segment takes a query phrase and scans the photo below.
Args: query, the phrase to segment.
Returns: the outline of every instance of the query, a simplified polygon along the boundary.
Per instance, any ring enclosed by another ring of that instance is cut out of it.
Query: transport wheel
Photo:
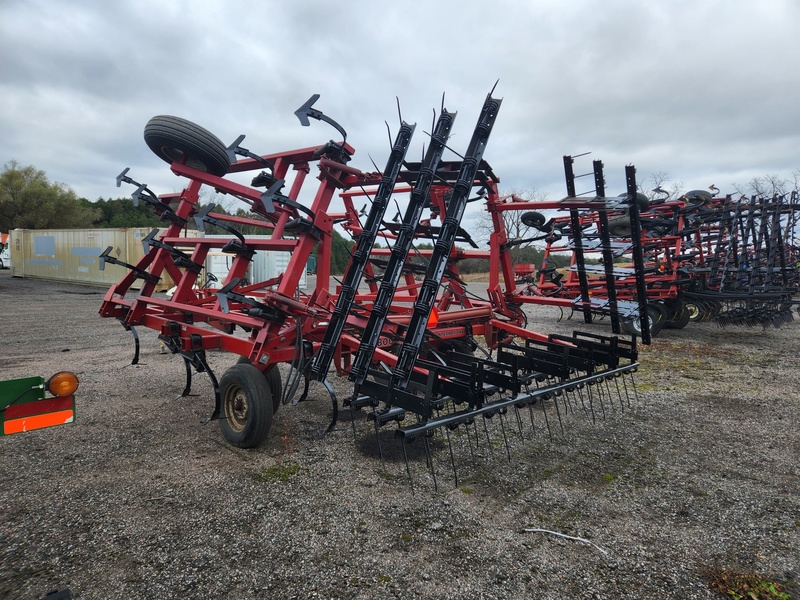
[[[224,176],[230,169],[230,162],[225,145],[215,136],[205,129],[187,120],[175,116],[160,115],[150,119],[144,129],[144,139],[149,148],[160,158],[168,163],[178,162],[199,170],[218,176]]]
[[[546,220],[545,216],[541,213],[534,211],[529,211],[522,214],[520,218],[523,224],[528,227],[532,227],[538,229],[545,224]]]
[[[608,220],[609,232],[611,236],[620,237],[629,237],[632,235],[632,231],[629,216],[625,215],[613,217]]]
[[[647,312],[650,323],[650,333],[651,337],[656,337],[664,325],[665,315],[661,308],[654,303],[648,303],[647,308]],[[627,319],[622,322],[621,327],[624,332],[631,335],[641,336],[642,330],[641,320],[638,316],[631,319]]]
[[[282,376],[277,364],[273,364],[263,375],[270,389],[273,401],[273,415],[277,412],[281,404],[282,396]],[[251,364],[250,362],[246,357],[240,356],[236,364]]]
[[[690,322],[690,314],[686,307],[686,305],[682,300],[677,300],[668,305],[666,309],[670,310],[670,315],[664,323],[664,328],[677,329],[682,329]]]
[[[272,424],[273,400],[269,386],[264,375],[254,365],[241,363],[233,366],[224,373],[220,381],[220,392],[222,403],[222,412],[219,422],[223,435],[232,445],[243,448],[256,448],[266,439]]]
[[[686,301],[684,304],[684,310],[688,313],[689,317],[689,321],[696,322],[702,320],[704,312],[701,307],[701,303],[694,301]]]
[[[702,206],[713,199],[713,195],[707,191],[703,190],[691,190],[682,196],[690,207],[695,208]]]

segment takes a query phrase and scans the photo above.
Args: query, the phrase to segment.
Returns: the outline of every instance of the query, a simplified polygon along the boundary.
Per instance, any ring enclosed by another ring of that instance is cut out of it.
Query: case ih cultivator
[[[186,361],[188,395],[192,371],[207,372],[214,386],[215,404],[211,418],[218,420],[225,438],[239,447],[256,447],[265,440],[279,405],[304,400],[313,381],[323,382],[332,399],[334,426],[340,407],[330,375],[349,379],[342,402],[355,416],[366,409],[376,435],[392,429],[405,442],[420,438],[435,479],[436,440],[446,441],[455,468],[453,438],[475,458],[480,444],[493,448],[489,426],[507,445],[524,440],[523,422],[548,428],[576,406],[591,418],[608,408],[613,395],[624,408],[637,358],[635,339],[577,333],[572,336],[546,335],[528,330],[508,250],[520,241],[508,239],[500,212],[510,207],[497,193],[498,178],[482,157],[502,102],[488,95],[464,156],[442,160],[456,114],[442,109],[426,142],[427,148],[420,163],[405,160],[416,126],[401,122],[383,172],[363,172],[349,165],[354,149],[344,141],[260,156],[241,147],[242,136],[228,147],[204,129],[176,117],[153,117],[144,130],[146,144],[188,183],[182,192],[158,196],[123,172],[117,182],[135,185],[134,200],[147,203],[167,223],[163,233],[146,237],[146,256],[136,266],[119,263],[108,248],[101,261],[126,267],[129,272],[106,293],[100,314],[118,319],[136,338],[136,326],[155,329],[163,343]],[[634,168],[627,167],[628,191],[620,197],[567,198],[548,207],[566,214],[560,233],[576,252],[580,294],[569,302],[579,311],[609,314],[616,334],[622,319],[644,316],[645,277],[625,274],[625,294],[615,294],[620,277],[611,264],[615,254],[626,254],[639,268],[644,266],[639,234],[621,242],[612,238],[608,217],[623,215],[630,231],[639,230]],[[496,224],[490,250],[479,250],[460,223],[468,201],[485,201]],[[245,274],[257,250],[289,252],[289,267],[275,279],[245,282]],[[334,293],[330,269],[333,225],[348,230],[356,241],[348,268]],[[460,259],[491,258],[492,270],[487,300],[470,293],[458,272]],[[198,202],[204,186],[245,202],[254,218],[216,213]],[[209,252],[220,250],[231,257],[229,273],[216,291],[197,288]],[[586,277],[591,271],[579,257],[590,248],[606,257],[603,294],[593,294]],[[205,358],[212,349],[235,353],[242,358],[217,379]],[[346,137],[344,129],[313,106],[316,96],[295,112],[305,126],[311,118],[329,122]],[[229,237],[179,237],[192,219],[201,231],[210,224],[229,232]],[[314,248],[317,255],[315,288],[302,293],[298,285]],[[299,399],[277,367],[283,362],[306,379]],[[320,181],[309,206],[298,200],[312,170]],[[165,274],[177,284],[170,299],[154,292]],[[256,171],[250,186],[235,183],[228,174]],[[240,234],[242,226],[256,227],[266,235],[253,237]],[[384,220],[390,203],[397,207],[396,223]],[[345,211],[329,211],[337,193]],[[419,250],[414,242],[431,240],[433,249]],[[600,223],[599,229],[587,235],[585,223]],[[371,209],[356,209],[365,196]]]
[[[663,328],[683,328],[691,321],[712,319],[720,325],[778,326],[792,319],[791,309],[800,281],[800,242],[797,238],[800,210],[797,192],[781,196],[741,198],[715,198],[706,191],[692,191],[673,201],[662,198],[651,201],[639,193],[640,229],[634,232],[622,211],[610,216],[605,224],[600,216],[580,221],[585,237],[606,227],[621,247],[628,241],[638,240],[645,254],[641,269],[645,282],[645,293],[638,289],[635,274],[641,268],[620,252],[604,252],[598,247],[581,248],[563,237],[563,232],[572,225],[568,218],[558,217],[548,221],[539,213],[529,213],[522,219],[540,232],[546,243],[544,268],[534,273],[531,268],[521,281],[515,301],[571,307],[574,300],[586,294],[608,296],[607,287],[619,300],[646,297],[652,336]],[[565,251],[572,252],[571,268],[565,277],[546,266],[548,256]],[[603,197],[602,162],[594,161],[595,188],[590,192]],[[564,157],[569,195],[575,195],[572,157]],[[623,331],[640,334],[639,319],[623,319]],[[612,270],[617,278],[612,287],[606,268],[613,260],[618,265]],[[587,251],[592,251],[600,264],[585,266]],[[513,197],[499,209],[525,206]],[[537,203],[531,207],[539,210],[551,207],[549,203]]]

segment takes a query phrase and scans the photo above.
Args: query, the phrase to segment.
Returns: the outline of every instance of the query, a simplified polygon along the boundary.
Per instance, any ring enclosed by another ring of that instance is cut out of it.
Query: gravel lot
[[[800,399],[800,319],[779,329],[720,328],[706,322],[663,333],[643,352],[630,407],[607,399],[595,425],[577,406],[559,431],[554,409],[550,411],[551,436],[537,412],[535,433],[527,420],[524,444],[512,443],[509,460],[503,443],[482,446],[476,467],[467,459],[456,487],[445,447],[432,447],[440,466],[435,491],[420,447],[409,446],[413,487],[388,430],[381,434],[384,461],[376,453],[375,435],[364,419],[344,413],[333,433],[320,437],[330,418],[330,401],[320,384],[313,385],[310,402],[280,408],[267,445],[250,452],[226,445],[215,423],[202,424],[212,410],[213,392],[206,375],[195,376],[192,397],[179,397],[186,376],[180,357],[160,353],[154,331],[142,330],[142,363],[132,367],[133,339],[117,322],[96,315],[105,290],[16,278],[0,271],[0,370],[4,379],[73,369],[80,377],[76,424],[0,438],[0,598],[39,599],[50,590],[68,588],[79,599],[186,598],[720,598],[707,579],[714,568],[759,575],[784,584],[793,597],[800,597],[800,435],[797,428]],[[556,322],[557,309],[533,308],[530,327],[543,332],[585,327],[573,321]],[[220,376],[235,356],[211,354],[210,363]],[[590,331],[608,333],[608,324],[588,325]],[[518,426],[511,415],[503,425],[513,431]],[[452,445],[463,455],[466,451],[463,438]],[[532,528],[585,539],[587,543]]]

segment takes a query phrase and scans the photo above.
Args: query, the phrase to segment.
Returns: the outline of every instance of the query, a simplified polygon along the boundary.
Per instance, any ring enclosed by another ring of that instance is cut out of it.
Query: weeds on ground
[[[731,570],[714,568],[703,574],[713,588],[731,600],[791,600],[791,596],[785,589],[783,585],[756,574],[738,573]]]

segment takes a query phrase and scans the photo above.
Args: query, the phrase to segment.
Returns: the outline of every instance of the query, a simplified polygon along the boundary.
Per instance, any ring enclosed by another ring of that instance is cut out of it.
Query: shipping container
[[[10,232],[10,246],[13,259],[11,270],[14,277],[46,279],[88,285],[109,286],[118,282],[125,269],[121,265],[106,264],[104,270],[100,269],[100,255],[107,247],[112,246],[111,256],[123,262],[134,265],[145,255],[141,240],[153,229],[148,227],[136,228],[109,228],[82,230],[53,229],[43,230],[15,229]],[[175,284],[169,280],[160,283],[157,289],[164,290]],[[197,235],[192,230],[187,235]]]

